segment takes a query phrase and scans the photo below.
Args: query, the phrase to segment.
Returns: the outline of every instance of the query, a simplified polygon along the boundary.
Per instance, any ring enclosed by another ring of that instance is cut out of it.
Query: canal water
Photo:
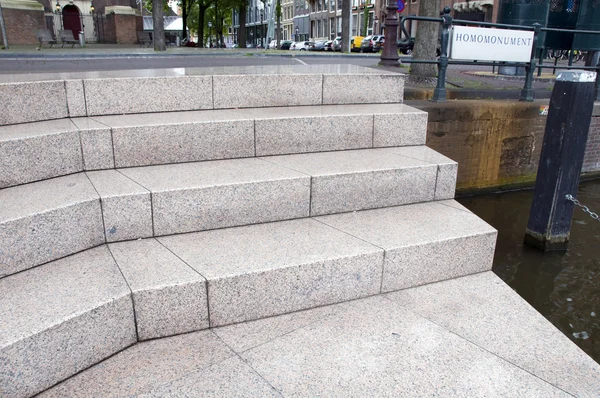
[[[579,208],[575,208],[568,251],[543,253],[524,245],[523,240],[533,194],[533,190],[527,190],[461,198],[457,200],[499,231],[493,268],[493,272],[501,278],[521,296],[589,355],[600,364],[600,222],[593,219]],[[581,183],[577,198],[592,211],[600,214],[600,179],[594,181]]]

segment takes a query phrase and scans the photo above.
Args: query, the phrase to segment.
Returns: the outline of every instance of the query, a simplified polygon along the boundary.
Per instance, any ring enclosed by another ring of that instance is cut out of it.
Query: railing
[[[460,20],[455,20],[450,16],[451,8],[445,6],[441,18],[414,16],[408,16],[402,17],[400,25],[404,36],[408,40],[400,43],[408,44],[410,36],[405,25],[406,21],[414,20],[419,21],[440,23],[442,27],[440,55],[437,60],[402,59],[401,63],[415,63],[438,64],[437,84],[431,101],[438,102],[446,102],[445,82],[448,65],[509,66],[524,67],[526,71],[524,86],[520,95],[520,101],[533,102],[533,75],[536,68],[556,68],[553,66],[537,65],[536,58],[537,41],[540,32],[557,32],[583,34],[600,34],[600,31],[578,30],[542,27],[538,22],[530,26],[524,25],[516,25]],[[523,30],[534,31],[534,36],[530,62],[487,62],[463,60],[449,60],[448,55],[450,28],[454,25],[474,25],[478,27],[488,27]],[[595,66],[565,66],[560,69],[583,69],[596,71],[595,94],[596,101],[600,101],[600,64]]]

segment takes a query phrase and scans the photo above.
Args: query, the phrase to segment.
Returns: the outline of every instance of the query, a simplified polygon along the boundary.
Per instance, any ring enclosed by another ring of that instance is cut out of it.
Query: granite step
[[[275,317],[141,343],[122,352],[42,393],[39,398],[134,397],[401,397],[600,397],[600,366],[491,271],[392,293]]]
[[[0,358],[0,385],[7,396],[29,396],[53,385],[135,342],[253,320],[341,302],[484,271],[491,269],[496,233],[494,229],[452,200],[448,200],[326,216],[107,244],[0,279]]]
[[[261,223],[452,198],[456,179],[456,163],[424,146],[387,148],[212,161],[86,172],[0,190],[0,277],[20,271],[103,243]]]
[[[5,104],[5,111],[0,116],[0,125],[4,125],[73,117],[197,110],[342,104],[401,103],[403,99],[404,75],[396,73],[352,65],[299,65],[293,66],[233,67],[215,68],[193,68],[174,70],[130,71],[82,73],[67,74],[58,78],[54,75],[37,75],[37,81],[32,81],[30,76],[11,76],[10,82],[0,82],[0,103]]]
[[[0,376],[0,397],[29,397],[137,342],[133,309],[129,289],[111,255],[106,247],[98,247],[0,280]]]
[[[74,118],[6,126],[0,126],[0,157],[5,160],[0,164],[0,188],[51,178],[85,170],[95,170],[260,156],[425,144],[427,114],[402,104],[366,104],[240,109],[214,110]]]

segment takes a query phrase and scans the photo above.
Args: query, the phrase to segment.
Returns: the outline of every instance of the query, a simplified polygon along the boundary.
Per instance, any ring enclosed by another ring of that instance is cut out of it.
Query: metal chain
[[[589,214],[594,220],[599,221],[600,221],[599,216],[599,215],[589,210],[588,206],[583,205],[575,198],[571,195],[567,193],[566,198],[566,199],[572,202],[577,206],[581,208],[584,212]]]

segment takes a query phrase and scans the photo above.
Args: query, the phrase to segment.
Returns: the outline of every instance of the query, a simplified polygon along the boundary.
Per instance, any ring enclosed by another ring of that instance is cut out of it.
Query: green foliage
[[[276,18],[282,19],[281,18],[282,14],[281,5],[279,1],[278,0],[275,9],[275,14]]]
[[[366,36],[367,35],[368,23],[369,14],[366,2],[364,6],[363,19],[362,36]]]
[[[163,12],[167,15],[169,15],[165,13],[171,12],[169,11],[171,10],[168,3],[168,0],[162,0],[163,6]],[[153,6],[152,5],[152,0],[145,0],[144,2],[144,6],[151,14]]]

